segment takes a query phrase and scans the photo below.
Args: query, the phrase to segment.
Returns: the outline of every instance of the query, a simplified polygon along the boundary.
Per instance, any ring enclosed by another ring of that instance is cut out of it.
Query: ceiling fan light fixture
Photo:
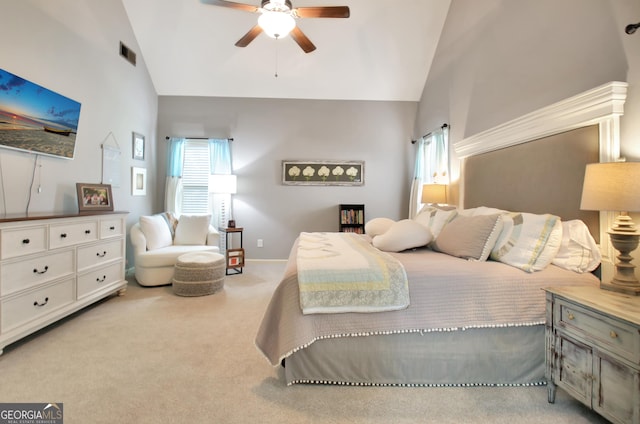
[[[263,11],[261,15],[258,19],[258,24],[267,35],[272,38],[282,38],[288,35],[290,32],[296,25],[295,20],[290,13],[275,11]]]

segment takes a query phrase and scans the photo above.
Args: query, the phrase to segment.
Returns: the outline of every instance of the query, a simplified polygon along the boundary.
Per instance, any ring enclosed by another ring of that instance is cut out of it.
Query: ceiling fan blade
[[[258,12],[258,7],[251,5],[223,0],[201,0],[202,3],[210,5],[226,7],[245,11],[252,12]]]
[[[315,46],[303,32],[296,26],[290,33],[290,35],[299,46],[303,49],[305,53],[309,53],[315,50],[316,48]]]
[[[238,47],[245,47],[257,37],[257,36],[261,34],[263,30],[262,29],[259,25],[256,25],[248,31],[243,37],[238,40],[235,44]]]
[[[350,15],[350,10],[348,6],[330,6],[326,7],[305,7],[295,8],[294,12],[298,17],[303,18],[348,18]]]

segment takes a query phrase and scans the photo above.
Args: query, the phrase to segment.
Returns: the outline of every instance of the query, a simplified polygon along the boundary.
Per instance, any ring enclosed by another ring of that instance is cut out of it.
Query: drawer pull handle
[[[46,305],[48,303],[49,299],[50,298],[46,297],[43,303],[40,303],[36,300],[33,305],[36,307],[42,307]]]
[[[114,231],[115,230],[115,226],[111,226],[110,225],[109,230]]]
[[[96,255],[97,257],[101,257],[101,258],[106,256],[107,252],[105,251],[101,252],[103,253],[97,252]]]
[[[26,238],[28,239],[23,239],[22,242],[24,244],[28,244],[30,243],[30,239]]]
[[[88,234],[86,235],[91,234],[91,230],[85,230],[85,234]]]
[[[40,271],[36,268],[33,269],[33,273],[39,274],[43,274],[47,272],[48,270],[48,266],[45,266],[43,270],[41,271]]]
[[[65,233],[61,233],[60,236],[62,238],[66,238],[67,236],[67,234]]]
[[[618,335],[615,331],[611,330],[610,333],[610,337],[614,339],[618,337]]]
[[[99,277],[95,280],[99,283],[101,283],[105,281],[106,279],[106,275],[102,275],[104,276],[101,278]]]
[[[570,320],[574,320],[575,318],[575,317],[570,311],[568,314],[568,319]]]

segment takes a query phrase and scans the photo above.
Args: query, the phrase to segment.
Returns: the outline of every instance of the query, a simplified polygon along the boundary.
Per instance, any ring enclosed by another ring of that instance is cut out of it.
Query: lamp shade
[[[445,184],[425,184],[422,188],[422,194],[421,203],[433,203],[442,204],[447,203],[446,186]]]
[[[272,38],[282,38],[288,35],[291,30],[296,26],[295,20],[290,13],[281,11],[263,11],[261,15],[258,19],[258,24],[267,35]]]
[[[640,162],[613,162],[611,163],[595,163],[586,165],[580,209],[587,210],[631,212],[640,212]]]
[[[212,174],[209,178],[209,191],[212,193],[225,194],[235,194],[237,191],[237,176],[232,174]]]

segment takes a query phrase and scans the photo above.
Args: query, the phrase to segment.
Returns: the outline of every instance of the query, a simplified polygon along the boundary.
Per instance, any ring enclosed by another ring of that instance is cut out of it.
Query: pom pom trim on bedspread
[[[529,383],[385,383],[363,382],[349,382],[320,380],[295,380],[287,383],[287,387],[298,384],[318,384],[327,385],[350,386],[377,387],[523,387],[546,386],[547,382],[543,380]]]
[[[445,332],[464,331],[472,329],[493,328],[520,327],[542,325],[546,323],[544,320],[539,322],[502,324],[496,325],[480,325],[460,327],[427,329],[412,329],[393,331],[364,332],[337,334],[317,337],[309,342],[290,351],[280,357],[278,363],[281,364],[283,360],[295,353],[309,346],[318,340],[348,337],[358,337],[382,335],[417,333],[423,334],[435,332]],[[380,383],[358,382],[347,382],[324,380],[294,380],[287,383],[288,386],[299,384],[316,384],[333,385],[356,386],[374,386],[421,387],[505,387],[538,386],[547,385],[546,380],[527,383],[453,383],[449,384],[445,383]]]
[[[472,329],[495,328],[520,327],[542,325],[546,324],[546,321],[538,321],[540,322],[522,323],[490,324],[484,325],[478,325],[459,327],[444,328],[424,329],[412,329],[385,331],[378,331],[335,334],[315,337],[310,342],[297,347],[279,357],[278,364],[284,359],[299,351],[308,347],[315,342],[321,340],[348,337],[357,337],[374,336],[400,334],[418,333],[422,334],[436,332],[445,332],[464,331]]]

